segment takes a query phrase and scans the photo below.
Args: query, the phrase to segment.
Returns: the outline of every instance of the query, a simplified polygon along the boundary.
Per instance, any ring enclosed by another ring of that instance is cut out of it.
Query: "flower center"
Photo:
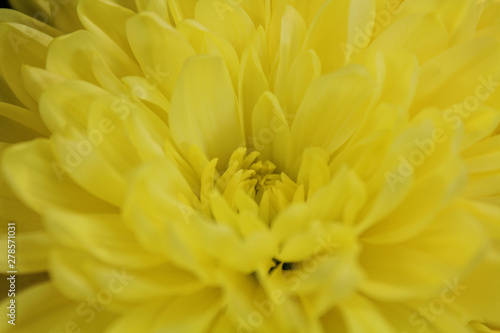
[[[256,151],[244,156],[246,149],[238,149],[232,156],[229,167],[222,175],[219,182],[220,190],[223,192],[232,187],[239,188],[252,197],[259,205],[264,194],[268,191],[272,191],[276,184],[281,178],[280,174],[275,173],[276,167],[270,160],[262,161],[260,158],[260,153]]]
[[[203,206],[213,206],[213,200],[221,196],[234,211],[239,212],[243,210],[254,210],[264,221],[269,223],[276,215],[294,201],[297,188],[297,184],[283,173],[277,171],[275,164],[268,160],[261,160],[259,151],[254,151],[247,154],[247,149],[243,147],[234,151],[229,161],[227,169],[221,173],[216,171],[216,160],[210,162],[206,168],[202,177],[200,200]],[[204,212],[211,214],[212,208]]]

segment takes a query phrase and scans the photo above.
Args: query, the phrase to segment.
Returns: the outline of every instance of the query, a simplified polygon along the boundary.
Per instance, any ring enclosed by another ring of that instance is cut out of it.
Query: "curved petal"
[[[177,31],[172,27],[151,13],[142,13],[135,16],[127,22],[127,34],[132,50],[140,65],[144,74],[148,78],[152,76],[161,91],[170,99],[176,85],[180,73],[186,60],[191,56],[195,54],[194,50],[185,38]],[[151,36],[145,40],[144,36]]]
[[[23,82],[21,73],[22,65],[26,64],[37,67],[44,68],[47,55],[48,45],[54,38],[36,29],[17,23],[0,23],[0,58],[10,60],[0,62],[0,69],[1,75],[14,94],[24,106],[32,110],[36,111],[38,107],[36,102],[26,89]]]
[[[24,333],[40,331],[53,332],[74,331],[79,329],[92,332],[102,332],[114,319],[116,315],[103,311],[103,307],[97,303],[99,312],[87,302],[76,303],[68,299],[57,290],[51,282],[45,282],[32,287],[16,295],[16,325],[9,324],[7,320],[0,321],[0,331],[7,333]],[[5,299],[1,304],[2,312],[2,317],[7,318],[5,314],[8,305],[9,299]]]
[[[88,30],[105,39],[110,43],[114,43],[117,45],[130,56],[132,57],[132,52],[127,39],[125,26],[128,19],[132,17],[135,13],[131,10],[113,3],[107,0],[85,0],[83,1],[79,1],[77,9],[78,15],[84,27]]]
[[[375,1],[371,0],[354,1],[350,0],[329,0],[323,5],[312,22],[304,43],[304,50],[311,49],[315,50],[321,60],[322,64],[323,73],[331,72],[343,66],[349,62],[352,55],[367,46],[372,32],[373,25],[370,25],[371,18],[370,14],[375,8]],[[360,38],[366,39],[360,43]]]
[[[400,300],[430,297],[441,289],[446,281],[454,281],[470,271],[484,252],[487,243],[484,232],[473,216],[466,211],[461,210],[456,206],[452,206],[435,218],[421,234],[410,241],[389,245],[385,244],[375,245],[364,243],[363,251],[360,258],[362,265],[366,271],[368,280],[361,289],[370,296],[380,300]]]
[[[254,25],[250,18],[237,2],[233,1],[207,0],[199,0],[195,9],[195,19],[200,22],[209,29],[215,33],[225,37],[234,47],[238,55],[241,55],[245,48],[249,43],[254,33],[255,29]]]
[[[390,53],[395,51],[406,50],[416,55],[421,65],[428,60],[447,49],[448,35],[447,29],[437,14],[432,13],[422,13],[406,16],[391,25],[375,39],[366,51],[367,53],[376,52]]]
[[[182,72],[173,95],[172,100],[169,120],[173,138],[180,147],[186,147],[194,145],[202,149],[208,159],[219,158],[221,168],[225,168],[233,151],[244,142],[241,124],[238,115],[235,95],[228,72],[221,57],[200,55],[188,60]]]
[[[62,181],[58,177],[58,172],[56,160],[50,149],[49,141],[41,138],[33,141],[13,146],[6,150],[2,156],[2,168],[5,175],[14,192],[28,204],[33,209],[38,213],[42,213],[50,209],[55,209],[59,208],[82,212],[115,212],[114,208],[84,191],[69,179]]]
[[[293,142],[294,154],[297,158],[307,147],[322,147],[329,153],[333,153],[348,140],[360,124],[360,119],[364,119],[370,104],[370,99],[373,88],[373,81],[367,72],[363,67],[352,65],[323,76],[312,82],[308,89],[291,128],[291,134]]]
[[[500,289],[500,282],[498,278],[500,271],[500,253],[498,250],[489,252],[486,258],[470,275],[460,282],[461,287],[458,291],[459,295],[456,298],[456,304],[460,309],[466,313],[467,317],[471,320],[485,323],[494,327],[500,327],[500,319],[497,314],[500,313],[500,299],[498,293]]]
[[[112,72],[119,78],[130,75],[139,75],[141,72],[138,65],[121,49],[115,45],[109,43],[88,31],[84,30],[79,31],[66,35],[60,37],[54,40],[49,49],[47,56],[46,69],[51,72],[69,79],[73,79],[84,80],[97,85],[100,84],[93,74],[92,65],[95,53],[99,54],[108,65]]]
[[[421,68],[416,95],[410,113],[415,114],[429,106],[447,109],[443,116],[448,123],[455,123],[455,118],[461,119],[465,118],[483,102],[487,100],[497,88],[500,75],[500,64],[497,60],[500,56],[500,40],[493,38],[480,38],[465,42],[447,50],[424,64]]]

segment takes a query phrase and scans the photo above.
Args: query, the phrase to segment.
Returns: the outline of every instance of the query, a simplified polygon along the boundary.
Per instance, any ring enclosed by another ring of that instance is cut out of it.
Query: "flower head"
[[[14,2],[19,11],[0,11],[1,124],[2,220],[18,223],[19,274],[48,272],[49,279],[17,294],[18,320],[16,326],[1,322],[2,331],[163,332],[361,332],[497,332],[500,328],[500,241],[500,104],[498,84],[500,77],[500,4],[493,1],[459,0],[301,0],[59,0]]]

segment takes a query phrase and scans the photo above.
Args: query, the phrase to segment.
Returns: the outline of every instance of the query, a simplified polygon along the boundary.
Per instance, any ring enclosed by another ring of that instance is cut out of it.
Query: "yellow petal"
[[[41,121],[39,115],[31,111],[15,105],[3,103],[0,102],[0,141],[3,142],[13,143],[25,141],[39,137],[48,135],[48,132],[45,126]]]
[[[476,146],[480,146],[484,143],[480,142],[493,134],[500,122],[500,113],[496,109],[486,106],[481,106],[473,112],[472,112],[468,118],[457,119],[461,117],[454,118],[455,124],[458,128],[458,123],[462,121],[465,128],[465,134],[464,141],[461,146],[464,155],[467,159],[471,155],[475,155],[474,151]]]
[[[161,302],[151,303],[132,310],[123,316],[107,329],[104,333],[112,333],[133,332],[145,330],[153,332],[205,332],[221,309],[221,298],[220,291],[208,288],[196,293],[186,295],[173,299],[169,303]]]
[[[226,0],[199,0],[195,9],[195,19],[213,32],[222,36],[229,40],[235,49],[238,55],[241,55],[246,45],[248,45],[253,35],[255,28],[253,23],[250,18],[237,2]]]
[[[238,118],[235,95],[228,72],[221,58],[213,56],[197,56],[192,58],[187,62],[181,75],[172,99],[170,114],[170,124],[173,138],[180,147],[195,145],[201,148],[209,159],[216,157],[220,159],[221,167],[225,167],[233,151],[243,142],[242,127]]]
[[[304,19],[307,25],[310,26],[311,23],[320,10],[323,5],[325,4],[326,0],[312,0],[306,3],[300,0],[287,0],[286,2],[290,3],[294,6]]]
[[[88,118],[87,111],[92,102],[97,99],[109,96],[110,94],[104,90],[96,86],[85,82],[72,80],[54,84],[44,92],[39,103],[41,116],[44,122],[51,132],[55,133],[64,130],[68,126],[72,126],[79,129],[84,129],[87,125]]]
[[[295,156],[299,156],[306,147],[320,147],[326,149],[328,153],[332,153],[348,140],[359,125],[359,120],[364,118],[368,108],[373,87],[372,80],[364,68],[355,66],[349,66],[333,73],[320,77],[310,85],[291,128],[291,134],[294,141]]]
[[[252,125],[253,143],[254,148],[261,152],[261,159],[273,161],[281,170],[285,170],[288,166],[290,156],[291,144],[290,130],[287,121],[276,96],[269,92],[265,92],[254,107],[252,117],[253,121]]]
[[[165,306],[165,301],[156,301],[131,309],[123,314],[103,331],[103,333],[131,333],[141,331],[151,331],[155,322],[157,321],[160,314]]]
[[[496,170],[500,169],[500,152],[498,148],[500,143],[500,136],[496,135],[484,140],[463,152],[463,155],[466,160],[467,165],[469,172],[474,173],[487,172]]]
[[[356,43],[360,37],[364,37],[367,41],[360,44],[362,49],[368,46],[369,38],[371,35],[370,23],[371,19],[370,14],[375,5],[373,0],[354,1],[346,0],[340,1],[327,1],[319,11],[317,15],[311,24],[304,45],[304,50],[311,49],[315,50],[321,60],[323,73],[332,71],[348,63],[353,53],[356,49]]]
[[[15,193],[27,203],[33,209],[38,213],[42,213],[49,209],[60,208],[82,212],[113,212],[114,210],[108,205],[85,192],[70,180],[60,181],[56,173],[56,160],[50,149],[48,140],[38,139],[33,141],[13,146],[6,150],[2,156],[2,167],[11,186]]]
[[[361,289],[376,299],[385,300],[402,300],[412,298],[419,298],[432,297],[432,294],[439,291],[445,281],[454,281],[469,272],[485,249],[485,233],[472,215],[457,205],[452,205],[437,216],[421,234],[409,241],[391,245],[384,244],[374,245],[364,242],[363,249],[360,260],[367,273],[367,280]],[[422,267],[427,267],[423,271]]]
[[[112,72],[119,78],[129,75],[139,75],[141,72],[136,63],[132,61],[128,55],[118,47],[105,41],[85,30],[81,30],[74,33],[62,36],[58,38],[52,43],[47,55],[46,69],[51,72],[69,79],[75,79],[84,80],[94,84],[98,84],[92,70],[92,65],[94,53],[98,53],[109,66]]]
[[[216,55],[222,57],[229,71],[235,92],[238,86],[239,74],[239,58],[233,46],[230,42],[221,36],[210,31],[197,21],[193,20],[186,20],[177,25],[177,30],[187,39],[198,54],[203,54]]]
[[[144,74],[147,78],[152,77],[155,79],[159,89],[170,99],[177,81],[178,77],[187,58],[195,54],[194,50],[183,36],[172,27],[151,13],[141,13],[127,22],[127,34],[133,51],[135,56],[138,60]],[[151,36],[147,40],[143,36]]]
[[[85,29],[94,33],[104,39],[109,43],[114,43],[118,46],[130,56],[132,57],[132,52],[126,36],[125,24],[128,19],[134,15],[134,12],[128,9],[108,1],[102,0],[93,0],[87,1],[79,1],[77,9],[79,17]]]
[[[195,7],[197,0],[168,0],[169,9],[176,24],[178,24],[185,19],[194,18]]]
[[[71,32],[76,31],[83,28],[78,16],[77,11],[77,6],[80,0],[70,0],[63,2],[57,2],[48,8],[50,8],[49,16],[51,19],[53,27],[54,26],[58,29],[67,33]]]
[[[263,73],[262,66],[258,57],[257,53],[253,47],[250,47],[245,50],[242,57],[238,86],[238,95],[240,114],[241,112],[240,119],[242,119],[244,126],[246,140],[252,135],[252,111],[264,92],[270,89],[267,79]]]
[[[190,267],[197,267],[196,259],[185,244],[177,242],[163,242],[164,237],[174,237],[176,228],[190,227],[187,222],[190,215],[194,213],[191,207],[196,201],[193,193],[189,185],[174,164],[162,161],[154,164],[147,164],[138,169],[131,181],[130,187],[124,207],[124,217],[126,221],[137,233],[139,240],[145,248],[155,252],[162,251],[169,253],[175,262]],[[153,180],[150,176],[155,174],[160,178]],[[168,215],[169,224],[164,222]],[[166,173],[169,177],[163,177]]]
[[[500,327],[500,322],[498,315],[500,308],[500,302],[498,298],[498,292],[500,284],[497,278],[500,270],[500,255],[497,250],[496,252],[490,252],[484,261],[466,278],[460,282],[462,288],[457,291],[461,294],[457,296],[457,305],[464,310],[470,319],[488,324],[494,327]]]
[[[396,331],[394,327],[390,324],[380,311],[376,308],[370,300],[362,296],[354,296],[340,306],[340,310],[344,316],[347,329],[351,333],[376,333],[380,332],[395,333]]]
[[[12,333],[26,333],[38,331],[56,332],[60,332],[79,329],[95,332],[102,332],[108,324],[112,322],[116,316],[107,311],[103,311],[104,307],[100,306],[100,312],[98,312],[87,302],[80,303],[71,301],[64,296],[49,282],[45,282],[32,287],[16,295],[16,325],[11,325],[5,320],[0,323],[0,331]],[[2,309],[2,317],[6,317],[6,310],[9,299],[5,299],[1,305]]]
[[[412,237],[423,229],[442,208],[447,206],[456,195],[458,191],[464,185],[464,170],[457,160],[449,160],[434,172],[423,177],[415,181],[407,196],[404,199],[391,213],[369,229],[364,233],[363,237],[366,241],[380,243],[399,241]],[[431,186],[433,190],[429,193]],[[409,214],[410,210],[414,213]]]
[[[152,267],[142,267],[136,270],[117,265],[105,264],[82,251],[77,251],[64,247],[60,247],[52,251],[50,260],[51,266],[51,279],[61,291],[70,298],[79,301],[87,300],[91,297],[100,294],[103,289],[107,290],[111,293],[112,301],[105,305],[110,311],[119,312],[124,312],[132,306],[160,300],[168,299],[172,296],[178,296],[198,291],[202,286],[199,281],[193,274],[167,262],[161,263]]]
[[[279,51],[279,61],[277,65],[274,69],[275,73],[274,82],[274,90],[279,99],[282,100],[285,93],[286,81],[290,68],[294,62],[295,59],[302,49],[303,44],[307,31],[306,25],[299,13],[292,7],[289,6],[286,8],[282,18],[280,46]]]
[[[113,94],[120,96],[125,96],[129,95],[134,98],[133,92],[128,91],[124,85],[117,76],[111,69],[104,59],[100,54],[94,53],[91,60],[91,67],[95,78],[102,88]],[[150,83],[145,80],[146,84]]]
[[[411,14],[432,11],[436,11],[440,18],[444,22],[449,33],[449,45],[456,45],[472,38],[478,19],[478,10],[477,1],[471,0],[438,0],[424,0],[414,2],[412,1],[403,3],[395,12],[397,12],[395,19],[401,18]]]
[[[38,2],[37,5],[40,4],[43,8],[37,7],[35,11],[28,14],[24,14],[31,11],[28,10],[18,9],[20,7],[34,5],[33,1],[24,1],[22,2],[14,2],[12,7],[16,9],[15,11],[2,8],[0,10],[0,21],[2,22],[17,23],[25,25],[27,27],[40,31],[49,36],[56,37],[61,35],[63,33],[47,23],[44,11],[47,7],[47,3]],[[35,34],[37,32],[34,31],[29,33]]]
[[[492,37],[496,36],[500,27],[500,21],[498,21],[498,17],[500,12],[500,4],[495,2],[483,1],[479,6],[480,17],[477,24],[475,37]]]
[[[500,41],[490,38],[482,38],[469,41],[447,50],[426,63],[421,67],[417,91],[411,111],[414,114],[429,106],[452,110],[445,113],[445,120],[449,123],[454,123],[454,117],[465,118],[490,96],[498,85],[498,78],[500,74],[500,65],[497,60],[500,56]]]
[[[389,53],[394,51],[405,50],[409,51],[416,55],[420,64],[424,63],[447,48],[448,34],[445,26],[436,13],[421,13],[412,15],[406,16],[390,26],[381,34],[376,38],[366,51],[368,53],[380,51],[385,53]]]
[[[24,106],[15,95],[7,83],[3,75],[0,75],[0,102],[24,107]]]
[[[16,229],[20,232],[24,232],[39,231],[43,229],[41,221],[41,216],[22,203],[10,188],[4,174],[0,172],[0,222],[3,226],[12,221],[21,222],[16,225]],[[11,145],[6,144],[2,144],[1,152]]]
[[[99,198],[114,205],[120,205],[123,199],[127,181],[127,174],[142,161],[131,137],[132,130],[128,130],[125,125],[127,117],[133,118],[131,110],[137,110],[133,115],[138,116],[141,110],[136,106],[114,97],[108,96],[94,87],[80,81],[52,87],[44,97],[49,106],[47,113],[60,119],[55,121],[62,124],[60,129],[51,137],[51,146],[56,159],[55,164],[56,175],[62,181],[66,178],[66,174],[84,189]],[[70,110],[63,106],[69,101],[59,101],[57,93],[61,89],[66,92],[64,96],[72,97],[78,87],[82,92],[90,87],[95,88],[93,98],[80,102],[81,109],[73,109],[73,116],[82,111],[80,120],[71,119],[70,115],[58,114],[63,110]],[[144,146],[145,150],[153,148],[149,144]],[[142,139],[149,141],[146,134]],[[147,135],[155,135],[154,130]]]
[[[155,83],[142,77],[133,76],[129,76],[122,79],[123,83],[128,87],[132,98],[137,98],[149,109],[153,111],[165,124],[168,124],[168,115],[170,107],[170,101],[161,92]]]
[[[256,27],[263,26],[261,27],[266,27],[269,19],[268,15],[269,13],[266,7],[266,0],[239,0],[237,3],[242,7],[251,19]]]
[[[292,124],[295,116],[310,84],[312,82],[320,76],[321,72],[321,62],[314,50],[309,49],[309,50],[301,52],[295,59],[290,69],[286,78],[284,79],[285,83],[284,95],[282,101],[285,108],[287,121]]]
[[[497,184],[500,180],[500,172],[498,169],[490,172],[479,173],[471,175],[465,193],[466,197],[474,198],[478,198],[498,195],[500,190]]]
[[[7,233],[2,233],[0,237],[0,246],[6,250],[8,245],[17,244],[22,244],[22,246],[17,246],[15,254],[15,270],[20,274],[29,274],[43,272],[47,272],[47,261],[50,249],[53,241],[45,231],[22,231],[23,227],[19,228],[20,224],[24,224],[25,221],[17,221],[12,219],[8,222],[16,221],[16,236],[13,243],[8,242]],[[5,260],[0,265],[2,272],[13,271],[8,266],[9,261]],[[7,232],[7,225],[2,224]]]
[[[52,37],[30,27],[16,23],[0,23],[0,56],[10,61],[0,62],[0,69],[3,78],[17,98],[22,102],[24,106],[32,110],[37,110],[37,103],[26,90],[22,81],[21,70],[23,64],[27,64],[37,67],[44,67],[47,54],[47,46],[52,41]]]
[[[385,303],[375,302],[376,306],[378,310],[394,328],[398,332],[405,333],[409,333],[413,331],[420,331],[428,333],[442,333],[446,332],[471,333],[471,332],[466,322],[458,318],[451,308],[454,304],[445,301],[450,298],[448,287],[443,288],[446,298],[442,298],[442,295],[437,294],[435,298],[429,302],[420,302],[416,304],[392,303]]]
[[[169,5],[167,1],[159,0],[134,0],[138,12],[150,12],[155,14],[159,18],[169,24],[173,24],[171,20],[173,13],[169,11]]]
[[[314,310],[315,315],[321,316],[333,307],[343,303],[345,299],[355,294],[360,282],[363,280],[363,274],[360,268],[353,258],[348,255],[331,258],[320,262],[316,261],[318,268],[309,273],[307,268],[300,269],[307,274],[297,289],[297,294],[310,293],[311,306]],[[306,267],[315,267],[314,256],[311,264],[306,262],[302,265]],[[317,290],[318,286],[324,291],[322,293],[318,293],[312,290]],[[295,273],[299,276],[300,273]]]
[[[208,288],[194,294],[181,297],[168,305],[168,306],[160,315],[161,320],[157,321],[153,330],[169,332],[177,330],[180,332],[202,332],[208,329],[211,323],[222,308],[222,294],[220,290]]]
[[[48,87],[54,83],[63,82],[65,79],[59,75],[50,72],[40,68],[27,65],[23,65],[21,71],[23,81],[28,92],[35,100],[39,102],[42,94]]]
[[[78,18],[76,9],[78,0],[69,0],[53,2],[42,0],[27,0],[25,1],[19,1],[13,2],[12,6],[13,8],[22,12],[29,16],[53,26],[58,30],[67,33],[83,28]],[[39,21],[36,25],[42,25]]]
[[[365,185],[355,171],[349,170],[345,167],[338,171],[324,187],[318,186],[314,186],[314,182],[308,185],[310,192],[308,195],[307,205],[311,211],[311,215],[322,220],[333,221],[342,221],[348,225],[354,222],[362,207],[364,207],[367,197]],[[310,174],[311,180],[317,179],[316,184],[322,184],[320,173],[326,175],[328,170],[320,167],[321,163],[316,156],[316,161],[307,163],[319,165],[316,169],[311,169]],[[332,202],[326,206],[325,202]]]

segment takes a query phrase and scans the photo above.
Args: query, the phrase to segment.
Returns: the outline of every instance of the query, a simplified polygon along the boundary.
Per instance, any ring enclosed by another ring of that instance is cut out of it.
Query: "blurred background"
[[[0,8],[11,8],[8,1],[6,0],[0,0]],[[23,0],[17,0],[20,1],[25,1]]]

